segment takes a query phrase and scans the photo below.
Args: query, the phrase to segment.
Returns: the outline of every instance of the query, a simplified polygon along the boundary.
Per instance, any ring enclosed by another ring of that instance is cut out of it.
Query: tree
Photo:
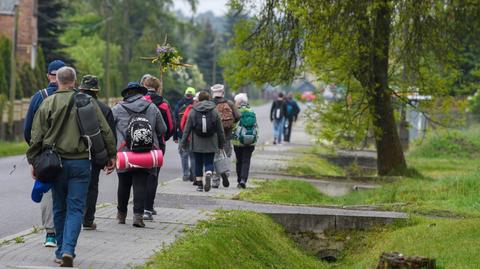
[[[202,37],[197,45],[195,61],[196,61],[205,81],[209,85],[211,85],[222,82],[221,73],[217,65],[218,49],[218,45],[217,34],[213,29],[211,23],[207,19],[203,25]]]
[[[441,94],[447,91],[452,72],[451,62],[448,44],[449,33],[445,23],[450,19],[449,13],[457,7],[456,1],[429,0],[425,1],[403,0],[372,0],[368,1],[340,0],[319,1],[315,0],[264,0],[261,4],[253,3],[255,7],[249,9],[255,14],[252,21],[243,21],[242,27],[237,29],[234,52],[244,62],[235,64],[230,72],[261,84],[267,82],[279,84],[290,81],[306,70],[312,71],[323,81],[345,85],[347,91],[343,105],[352,117],[362,117],[368,119],[374,133],[377,152],[377,167],[380,175],[406,171],[406,164],[396,126],[392,96],[403,102],[402,93],[407,93],[413,89],[420,89],[420,93],[430,93]],[[253,2],[249,0],[231,0],[230,5],[235,9],[248,9]],[[346,127],[350,121],[346,120]]]
[[[62,17],[62,13],[65,9],[67,5],[67,2],[62,0],[38,0],[38,40],[45,54],[46,61],[49,62],[55,59],[62,59],[67,62],[71,61],[60,51],[63,47],[59,40],[59,36],[62,34],[66,27],[65,21]]]

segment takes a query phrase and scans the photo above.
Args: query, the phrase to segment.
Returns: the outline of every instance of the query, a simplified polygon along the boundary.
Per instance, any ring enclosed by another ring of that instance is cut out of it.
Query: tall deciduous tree
[[[429,0],[425,1],[403,0],[330,0],[326,1],[308,0],[264,0],[260,5],[258,1],[244,0],[231,0],[230,5],[235,9],[249,8],[254,14],[253,21],[244,21],[243,26],[237,29],[234,51],[241,56],[243,63],[234,65],[230,72],[259,83],[281,83],[290,81],[304,70],[313,71],[321,80],[344,84],[349,98],[345,98],[345,106],[350,110],[355,109],[350,114],[357,117],[366,117],[373,127],[377,151],[377,167],[380,175],[396,172],[406,171],[406,163],[398,135],[391,97],[398,94],[392,90],[392,83],[403,91],[407,91],[409,85],[419,88],[424,92],[440,89],[438,81],[442,79],[442,73],[447,74],[444,63],[450,61],[446,39],[450,36],[446,27],[449,9],[456,8],[456,1]],[[403,72],[408,68],[408,76]]]

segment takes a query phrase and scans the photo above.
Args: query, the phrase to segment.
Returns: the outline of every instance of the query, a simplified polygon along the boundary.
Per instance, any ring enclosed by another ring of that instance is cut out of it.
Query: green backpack
[[[257,122],[255,113],[252,111],[245,111],[241,113],[241,117],[236,130],[235,135],[238,139],[240,143],[247,146],[255,144],[258,138]]]

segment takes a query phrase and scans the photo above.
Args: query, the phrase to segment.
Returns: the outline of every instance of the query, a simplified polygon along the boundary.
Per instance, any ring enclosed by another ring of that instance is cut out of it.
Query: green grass
[[[348,241],[347,247],[343,254],[343,259],[331,268],[375,268],[382,252],[399,252],[405,255],[415,255],[436,258],[437,268],[480,268],[480,246],[478,242],[480,239],[480,218],[462,220],[417,218],[415,224],[401,227],[397,226],[393,226],[381,228],[368,232],[357,232],[354,234],[349,234],[352,239]]]
[[[195,268],[236,268],[240,269],[261,268],[323,268],[323,263],[297,249],[293,242],[285,233],[282,228],[268,217],[257,213],[236,211],[219,211],[212,221],[202,221],[192,230],[188,232],[170,247],[154,256],[151,261],[141,268],[145,269],[156,268],[182,269]]]
[[[308,176],[312,177],[329,176],[341,176],[345,175],[344,171],[340,167],[333,164],[324,159],[312,154],[307,154],[295,158],[291,161],[289,161],[289,164],[285,170],[288,174],[295,176]]]
[[[415,157],[442,158],[480,158],[480,129],[478,128],[461,131],[457,130],[443,131],[439,131],[428,136],[424,141],[418,142],[414,145],[409,154],[410,156]]]
[[[17,155],[25,154],[26,150],[28,149],[28,146],[26,142],[14,142],[0,141],[0,157],[12,156]]]

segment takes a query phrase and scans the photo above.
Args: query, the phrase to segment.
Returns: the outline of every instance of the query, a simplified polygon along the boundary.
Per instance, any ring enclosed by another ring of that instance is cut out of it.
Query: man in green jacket
[[[31,144],[27,152],[28,163],[33,164],[34,160],[45,148],[53,146],[62,158],[63,171],[59,177],[53,180],[53,201],[54,223],[58,247],[55,253],[57,262],[63,267],[73,267],[73,261],[77,240],[80,233],[88,188],[91,174],[91,163],[87,146],[81,136],[76,119],[76,106],[73,107],[67,116],[68,105],[76,93],[74,89],[76,78],[75,70],[70,67],[62,67],[57,72],[57,80],[59,88],[54,94],[45,99],[36,113],[33,122]],[[107,165],[106,169],[110,172],[114,168],[116,150],[114,136],[98,105],[94,104],[101,131],[108,153],[110,160]],[[32,167],[32,176],[35,177],[35,172]]]

